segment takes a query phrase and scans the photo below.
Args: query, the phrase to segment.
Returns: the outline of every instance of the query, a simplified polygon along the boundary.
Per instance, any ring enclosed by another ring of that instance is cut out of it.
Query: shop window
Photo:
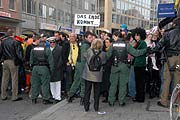
[[[9,0],[9,9],[14,10],[15,10],[15,6],[16,0]]]
[[[49,10],[49,18],[52,19],[56,19],[56,9],[52,7],[50,7]]]
[[[46,5],[42,4],[40,4],[39,7],[39,16],[41,16],[45,18],[47,17],[46,12]]]

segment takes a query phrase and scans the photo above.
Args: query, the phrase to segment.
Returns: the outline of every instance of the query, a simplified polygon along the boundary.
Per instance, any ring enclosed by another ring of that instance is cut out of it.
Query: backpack
[[[101,59],[99,55],[101,52],[102,51],[97,52],[96,53],[94,49],[92,49],[93,53],[93,55],[90,59],[88,66],[90,71],[100,71],[101,69],[102,63]]]

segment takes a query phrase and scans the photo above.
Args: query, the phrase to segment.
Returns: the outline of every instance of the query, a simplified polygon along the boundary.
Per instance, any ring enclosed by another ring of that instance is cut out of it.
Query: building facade
[[[82,27],[74,26],[74,14],[80,14],[97,13],[97,4],[96,0],[45,0],[21,0],[22,12],[22,18],[24,22],[22,24],[22,33],[24,34],[28,34],[34,32],[41,33],[45,33],[51,35],[52,35],[54,31],[59,30],[61,30],[76,31],[78,28],[80,32],[83,28]]]
[[[24,22],[21,20],[20,7],[20,1],[18,0],[0,0],[0,31],[1,33],[5,33],[8,29],[13,29],[17,35],[18,34],[21,32],[20,28],[21,30],[21,25],[20,27],[21,22]]]
[[[114,31],[119,29],[121,24],[127,24],[129,29],[136,27],[142,27],[147,29],[151,28],[150,27],[151,22],[155,22],[151,20],[151,13],[152,9],[156,9],[151,7],[151,0],[98,0],[98,2],[99,6],[98,11],[101,15],[102,16],[101,21],[101,25],[99,29],[103,28],[107,29],[111,31]]]

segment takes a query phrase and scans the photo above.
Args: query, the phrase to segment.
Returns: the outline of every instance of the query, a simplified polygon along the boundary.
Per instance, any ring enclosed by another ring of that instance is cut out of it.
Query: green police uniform
[[[122,39],[116,40],[118,41],[113,42],[108,52],[107,51],[107,56],[109,59],[111,55],[113,58],[113,64],[111,70],[110,80],[111,86],[110,84],[109,92],[108,101],[110,105],[114,105],[114,103],[116,98],[117,86],[119,91],[118,98],[120,106],[125,104],[125,99],[127,91],[127,86],[129,74],[129,66],[127,60],[128,52],[135,56],[141,55],[146,53],[146,49],[139,51],[135,49],[131,46],[129,44],[127,45]]]
[[[85,92],[84,94],[85,90],[85,81],[81,78],[83,71],[84,66],[85,64],[85,60],[82,54],[86,52],[89,47],[90,47],[91,43],[86,40],[85,39],[82,43],[81,42],[79,46],[80,50],[79,48],[78,59],[76,65],[74,79],[73,83],[68,94],[69,97],[71,97],[76,93],[80,86],[80,95],[83,99]]]
[[[43,100],[49,100],[50,96],[49,86],[50,78],[50,72],[53,71],[53,58],[52,53],[49,48],[44,48],[46,47],[40,45],[31,50],[30,63],[33,67],[31,81],[32,96],[32,100],[38,99],[37,98],[39,94],[40,87],[41,85],[42,90]]]

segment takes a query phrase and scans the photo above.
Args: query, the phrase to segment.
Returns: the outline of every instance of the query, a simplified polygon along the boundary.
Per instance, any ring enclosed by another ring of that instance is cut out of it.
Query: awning
[[[25,21],[18,19],[8,17],[0,16],[0,20],[5,21],[14,22],[18,23],[22,22],[26,22]]]

